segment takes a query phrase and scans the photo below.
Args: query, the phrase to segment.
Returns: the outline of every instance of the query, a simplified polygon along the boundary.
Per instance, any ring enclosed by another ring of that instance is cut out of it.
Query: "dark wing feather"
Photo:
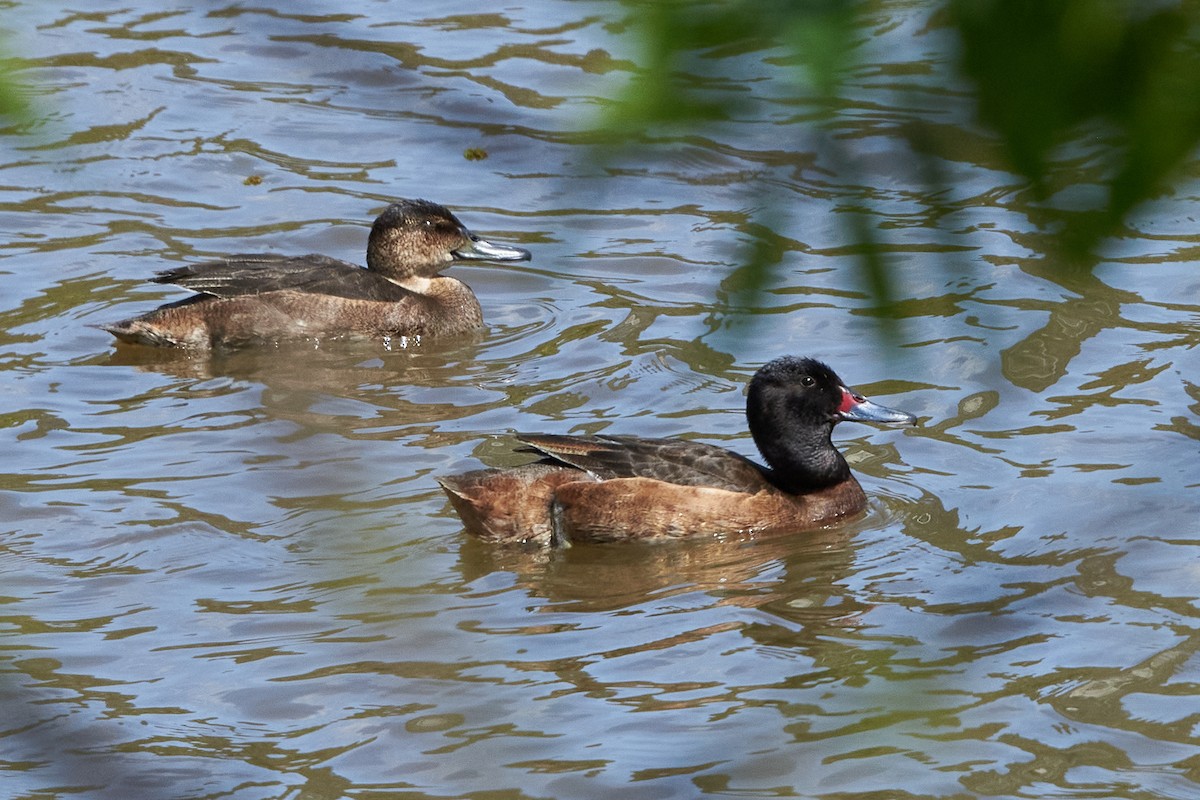
[[[627,477],[644,477],[679,485],[712,487],[741,492],[756,492],[770,485],[760,467],[747,458],[717,446],[677,439],[649,439],[630,436],[590,436],[518,435],[518,439],[527,445],[528,449],[559,462],[593,474],[602,480]]]
[[[413,295],[410,291],[388,280],[379,274],[350,263],[322,255],[287,256],[275,254],[244,254],[231,256],[219,261],[189,265],[158,273],[153,282],[173,284],[194,291],[222,298],[287,290],[312,294],[334,295],[342,298],[395,302]]]

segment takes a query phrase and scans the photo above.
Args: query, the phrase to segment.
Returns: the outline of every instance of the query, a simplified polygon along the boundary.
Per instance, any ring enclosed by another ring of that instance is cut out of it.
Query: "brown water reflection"
[[[465,540],[460,556],[460,569],[468,582],[496,571],[511,572],[527,592],[550,601],[555,611],[602,612],[639,604],[648,596],[666,597],[676,593],[710,592],[720,596],[716,601],[751,608],[775,600],[779,579],[758,580],[762,574],[777,571],[788,558],[791,569],[804,570],[812,579],[834,580],[832,564],[849,561],[848,546],[853,530],[845,526],[836,529],[815,531],[798,546],[793,537],[756,537],[741,541],[699,541],[677,546],[620,547],[613,545],[576,546],[560,552],[490,547],[472,539]],[[810,587],[803,605],[822,602]]]
[[[104,5],[79,12],[19,1],[4,16],[36,86],[39,120],[0,133],[0,275],[0,449],[0,796],[19,798],[693,797],[705,794],[822,798],[1195,797],[1197,786],[1196,684],[1197,380],[1196,188],[1189,179],[1135,220],[1090,274],[1065,272],[1052,260],[1054,223],[1071,209],[1035,204],[976,131],[951,118],[918,121],[962,144],[959,160],[940,163],[941,191],[926,186],[899,131],[945,87],[925,83],[945,45],[920,4],[881,4],[861,39],[866,70],[849,81],[837,143],[811,135],[788,67],[769,50],[718,53],[743,111],[708,131],[667,131],[598,156],[582,126],[627,77],[639,53],[623,34],[638,4],[532,3],[485,14],[451,4],[419,18],[396,1],[358,9]],[[693,436],[750,454],[743,386],[755,367],[784,351],[823,356],[860,389],[921,416],[922,427],[901,432],[839,426],[837,438],[872,499],[862,520],[807,536],[531,553],[485,547],[464,537],[433,476],[513,459],[511,430]],[[531,264],[458,270],[480,297],[489,326],[480,335],[390,349],[379,343],[196,356],[117,347],[94,327],[179,295],[145,282],[158,269],[215,255],[266,250],[359,258],[372,215],[395,196],[428,196],[467,216],[475,227],[535,251]],[[845,219],[875,226],[899,296],[891,339],[879,336],[886,315],[859,283]],[[746,265],[753,247],[767,255],[765,275]]]

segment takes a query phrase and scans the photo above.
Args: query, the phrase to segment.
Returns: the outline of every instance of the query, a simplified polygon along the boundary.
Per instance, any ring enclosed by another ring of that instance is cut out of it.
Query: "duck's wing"
[[[643,477],[683,486],[703,486],[753,493],[770,486],[761,468],[747,458],[717,446],[677,439],[651,439],[628,436],[572,436],[540,435],[518,435],[526,449],[563,464],[585,471],[601,480],[634,477]]]
[[[344,298],[395,302],[411,295],[410,291],[388,280],[379,274],[350,263],[319,254],[288,256],[276,254],[241,254],[216,261],[189,265],[158,273],[152,280],[157,283],[172,284],[197,292],[222,298],[288,290],[313,294],[333,295]]]

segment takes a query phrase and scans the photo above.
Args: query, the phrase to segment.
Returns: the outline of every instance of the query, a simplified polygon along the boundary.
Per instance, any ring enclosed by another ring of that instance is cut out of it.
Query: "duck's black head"
[[[404,199],[389,205],[375,220],[368,239],[367,267],[393,280],[401,280],[413,276],[432,277],[448,264],[458,260],[514,261],[530,259],[530,252],[519,248],[486,242],[473,234],[443,205],[420,199]]]
[[[771,361],[758,370],[750,382],[747,403],[747,417],[752,437],[770,468],[770,479],[783,490],[797,493],[825,487],[850,478],[849,466],[830,441],[833,427],[842,420],[866,421],[893,424],[914,424],[916,420],[911,415],[873,403],[847,386],[830,367],[815,359],[786,356]]]

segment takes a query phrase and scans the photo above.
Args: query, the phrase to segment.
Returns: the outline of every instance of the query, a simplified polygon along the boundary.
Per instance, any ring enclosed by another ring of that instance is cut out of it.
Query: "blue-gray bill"
[[[914,425],[917,421],[916,417],[910,414],[875,403],[857,393],[843,387],[843,401],[839,409],[838,418],[842,420],[867,422],[898,425]]]
[[[453,254],[455,258],[462,260],[479,259],[493,261],[522,261],[531,259],[531,253],[524,249],[512,246],[491,243],[470,233],[468,243],[454,250]]]

